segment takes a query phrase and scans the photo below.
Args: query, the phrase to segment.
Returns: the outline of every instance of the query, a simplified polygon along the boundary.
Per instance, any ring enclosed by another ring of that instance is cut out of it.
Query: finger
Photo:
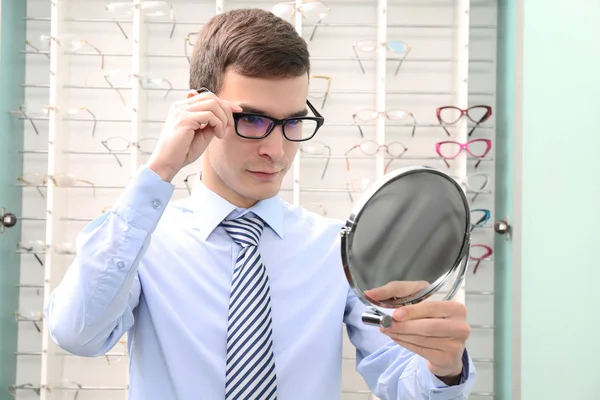
[[[374,300],[379,301],[397,298],[401,298],[409,296],[429,286],[429,283],[425,281],[392,281],[380,287],[370,289],[365,291],[365,294]]]
[[[230,113],[233,112],[240,112],[244,110],[238,105],[232,102],[220,98],[211,92],[196,92],[197,94],[188,98],[184,101],[185,105],[190,106],[199,102],[211,99],[218,101],[222,108],[230,109]]]
[[[393,340],[398,344],[404,348],[412,352],[421,356],[430,362],[429,363],[435,366],[444,366],[451,365],[456,362],[456,358],[455,354],[435,349],[428,348],[412,344],[403,340]]]
[[[466,339],[470,334],[470,327],[465,321],[461,321],[449,319],[423,319],[403,322],[393,321],[389,328],[382,328],[385,334],[391,333],[423,336],[428,337],[449,338]]]
[[[196,124],[193,128],[195,132],[199,129],[204,129],[208,125],[212,127],[214,132],[217,137],[221,138],[224,136],[225,132],[224,124],[223,120],[216,115],[211,111],[191,111],[193,112],[188,112],[189,118]]]
[[[394,311],[393,318],[398,321],[402,321],[417,320],[427,318],[438,318],[459,319],[464,320],[466,317],[466,308],[464,304],[454,301],[426,301],[419,303],[410,305],[399,308]]]
[[[236,104],[230,102],[222,99],[217,98],[221,107],[225,113],[228,119],[228,126],[234,126],[234,122],[233,115],[234,112],[241,112],[242,108]]]
[[[425,348],[450,352],[463,354],[462,353],[464,349],[464,342],[458,339],[454,338],[427,337],[416,335],[399,334],[392,332],[386,335],[395,340],[401,341]]]
[[[425,358],[429,360],[435,359],[441,355],[442,351],[438,349],[428,348],[430,347],[425,347],[413,344],[407,341],[400,339],[392,339],[397,343],[406,349]]]
[[[214,98],[209,98],[189,105],[184,109],[187,111],[196,112],[209,111],[218,117],[222,122],[224,127],[228,126],[231,117],[227,115],[227,112],[223,108],[220,103],[218,99]]]

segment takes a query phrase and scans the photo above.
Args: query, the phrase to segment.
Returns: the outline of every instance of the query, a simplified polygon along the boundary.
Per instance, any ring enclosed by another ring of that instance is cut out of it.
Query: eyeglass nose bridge
[[[263,137],[263,139],[269,136],[277,126],[281,126],[281,135],[285,137],[283,130],[283,125],[285,124],[286,120],[280,120],[272,118],[269,118],[271,122],[270,126],[269,127]]]
[[[281,126],[281,134],[284,139],[288,140],[285,134],[284,129],[284,124],[289,121],[286,119],[277,119],[269,117],[267,117],[271,122],[270,126],[269,127],[265,133],[262,138],[263,139],[267,138],[275,129],[277,126]]]

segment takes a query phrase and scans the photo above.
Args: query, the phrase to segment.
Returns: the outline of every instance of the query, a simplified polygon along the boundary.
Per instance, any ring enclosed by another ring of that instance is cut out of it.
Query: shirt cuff
[[[153,232],[174,192],[175,186],[168,182],[163,181],[160,176],[146,166],[141,166],[137,171],[127,187],[113,207],[112,211],[129,223],[142,229],[148,232]]]
[[[471,375],[475,370],[466,349],[465,349],[462,356],[462,364],[463,366],[458,384],[451,386],[450,387],[429,371],[426,360],[419,356],[421,365],[420,364],[419,372],[421,383],[425,388],[430,388],[429,399],[432,400],[452,399],[464,393],[466,399],[465,387],[471,376]]]

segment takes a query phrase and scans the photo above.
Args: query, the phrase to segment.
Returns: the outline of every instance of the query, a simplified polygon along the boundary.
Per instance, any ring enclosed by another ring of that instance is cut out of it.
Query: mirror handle
[[[385,327],[389,327],[392,322],[392,317],[388,315],[380,313],[372,308],[372,311],[365,311],[362,315],[362,319],[363,323],[373,325]]]

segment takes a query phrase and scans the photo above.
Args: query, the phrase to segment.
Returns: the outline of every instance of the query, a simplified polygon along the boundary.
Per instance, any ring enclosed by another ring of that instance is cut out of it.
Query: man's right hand
[[[204,152],[212,139],[216,137],[220,139],[224,137],[228,127],[234,124],[232,112],[242,112],[241,107],[225,100],[220,99],[214,94],[210,92],[199,93],[195,91],[190,91],[187,99],[175,102],[171,106],[162,132],[157,145],[148,161],[147,166],[161,177],[165,182],[170,182],[181,169],[197,160]]]

